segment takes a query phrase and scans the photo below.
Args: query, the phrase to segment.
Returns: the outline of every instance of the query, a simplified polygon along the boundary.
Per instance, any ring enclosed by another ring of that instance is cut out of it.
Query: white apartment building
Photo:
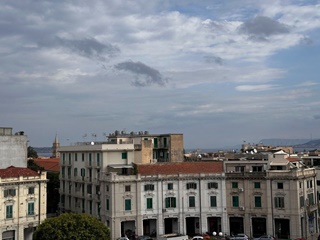
[[[27,168],[9,167],[5,169],[0,169],[0,191],[1,195],[0,212],[0,217],[1,239],[12,240],[16,239],[19,240],[31,240],[33,232],[38,225],[44,220],[46,219],[46,185],[47,181],[46,176],[46,172],[38,173]]]
[[[185,162],[183,163],[171,163],[139,164],[134,166],[135,175],[127,176],[119,174],[111,166],[101,180],[101,195],[102,199],[101,212],[101,219],[110,227],[113,240],[123,235],[130,235],[134,233],[138,235],[159,235],[173,233],[186,234],[191,235],[208,232],[224,232],[228,230],[227,215],[226,211],[225,180],[222,170],[223,162]]]

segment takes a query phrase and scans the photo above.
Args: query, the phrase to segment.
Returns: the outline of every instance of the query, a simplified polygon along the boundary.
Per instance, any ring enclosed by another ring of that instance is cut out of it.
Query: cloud
[[[244,85],[236,86],[235,89],[239,91],[265,91],[273,89],[276,87],[277,87],[277,85],[265,84],[261,85]]]
[[[288,26],[272,19],[268,17],[262,16],[258,16],[254,18],[247,21],[240,25],[239,30],[240,33],[248,34],[249,35],[251,39],[258,40],[264,40],[268,37],[274,35],[281,34],[285,34],[290,32],[290,30]]]
[[[159,71],[148,66],[140,62],[127,61],[125,62],[119,63],[114,66],[116,70],[121,70],[132,73],[135,75],[135,80],[133,81],[133,85],[137,87],[142,87],[149,86],[153,84],[160,85],[158,86],[163,86],[167,83],[167,79],[163,77]]]
[[[101,61],[105,61],[109,58],[113,57],[119,54],[120,50],[118,47],[108,43],[102,43],[98,41],[94,38],[72,39],[63,38],[59,37],[54,37],[56,38],[46,40],[39,42],[39,46],[46,47],[61,47],[69,50],[79,55],[87,58]]]
[[[313,118],[317,120],[320,120],[320,115],[314,115]]]
[[[221,57],[215,56],[204,56],[204,59],[206,63],[214,63],[219,65],[223,65],[223,59]]]

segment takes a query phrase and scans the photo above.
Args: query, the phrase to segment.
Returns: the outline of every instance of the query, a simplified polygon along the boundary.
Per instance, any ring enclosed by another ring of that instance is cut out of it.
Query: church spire
[[[60,145],[58,139],[57,133],[56,133],[54,141],[52,147],[52,157],[55,158],[60,158],[60,154],[59,149]]]

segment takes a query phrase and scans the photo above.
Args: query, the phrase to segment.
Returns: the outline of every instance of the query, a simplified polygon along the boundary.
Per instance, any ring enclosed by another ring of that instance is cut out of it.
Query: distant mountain
[[[311,139],[263,139],[259,141],[264,145],[271,146],[293,146],[307,143]]]
[[[300,148],[316,149],[320,149],[320,139],[316,139],[318,140],[312,140],[302,144],[298,144],[293,147]]]

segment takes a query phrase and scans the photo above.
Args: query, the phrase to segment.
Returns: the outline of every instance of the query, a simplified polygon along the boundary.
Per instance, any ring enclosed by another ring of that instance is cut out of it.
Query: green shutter
[[[238,196],[234,196],[232,197],[233,201],[233,207],[239,207],[239,197]]]
[[[131,210],[131,199],[126,199],[125,202],[125,210],[127,211]]]
[[[261,197],[260,196],[256,196],[255,199],[255,207],[260,208],[261,208]]]
[[[171,198],[166,198],[165,201],[165,207],[168,208],[169,208],[169,199]]]
[[[176,198],[174,196],[172,199],[172,207],[175,208],[176,206]]]
[[[153,207],[153,203],[152,198],[147,198],[147,209],[152,209]]]
[[[217,196],[210,196],[210,206],[212,207],[216,207],[217,206],[216,197]]]

